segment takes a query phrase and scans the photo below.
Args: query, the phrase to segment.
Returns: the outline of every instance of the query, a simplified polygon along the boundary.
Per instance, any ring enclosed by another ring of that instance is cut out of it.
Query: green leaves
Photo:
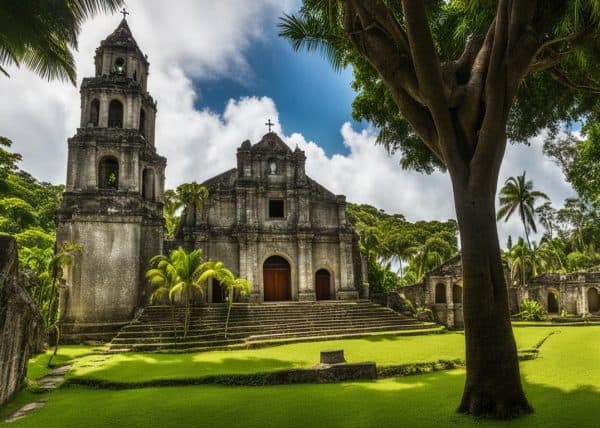
[[[12,65],[24,65],[44,78],[68,81],[76,85],[76,73],[72,50],[77,50],[77,39],[83,22],[99,12],[114,12],[123,4],[123,0],[20,0],[18,1],[5,1],[0,4],[0,72],[8,76],[5,67]]]

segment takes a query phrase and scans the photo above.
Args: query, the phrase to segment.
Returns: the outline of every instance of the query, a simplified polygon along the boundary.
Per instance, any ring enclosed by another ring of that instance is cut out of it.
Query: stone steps
[[[374,333],[397,332],[438,328],[436,324],[426,323],[399,314],[385,307],[363,300],[354,302],[289,302],[261,304],[233,304],[228,330],[228,338],[224,337],[224,328],[227,311],[225,304],[217,304],[191,307],[190,312],[190,325],[187,337],[183,339],[183,323],[185,312],[184,307],[149,306],[132,322],[122,328],[109,346],[112,351],[128,350],[141,351],[153,351],[164,350],[169,351],[218,349],[237,347],[249,347],[267,343],[285,343],[343,337],[358,337]]]

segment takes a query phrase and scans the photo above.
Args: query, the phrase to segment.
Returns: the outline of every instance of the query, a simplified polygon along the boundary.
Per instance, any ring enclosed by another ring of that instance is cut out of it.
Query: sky
[[[270,118],[275,124],[274,130],[293,148],[297,145],[307,154],[306,173],[337,194],[344,194],[350,202],[371,204],[392,213],[403,213],[410,221],[455,219],[449,176],[440,172],[429,175],[400,169],[399,155],[389,156],[383,148],[374,144],[378,132],[367,123],[354,121],[351,116],[351,104],[355,94],[351,88],[352,74],[350,69],[337,73],[318,53],[294,52],[288,42],[277,35],[277,18],[298,8],[298,0],[255,0],[241,4],[238,0],[180,0],[173,2],[158,0],[128,0],[128,24],[142,51],[148,55],[150,66],[148,90],[158,103],[156,142],[158,152],[167,158],[166,185],[171,188],[188,181],[203,181],[234,166],[236,149],[246,138],[257,143],[267,130],[265,123]],[[14,141],[13,150],[23,155],[21,167],[39,179],[55,183],[64,183],[66,174],[67,139],[76,133],[80,113],[79,85],[83,77],[93,76],[93,55],[100,42],[119,25],[121,14],[101,15],[87,22],[82,29],[76,58],[78,86],[56,81],[49,82],[24,69],[9,68],[10,79],[0,76],[0,134]],[[529,145],[509,145],[500,174],[500,184],[508,177],[526,172],[536,187],[549,195],[555,207],[574,194],[558,166],[542,155],[542,135],[532,138]],[[516,217],[499,225],[500,242],[504,243],[509,235],[522,235],[522,227]]]

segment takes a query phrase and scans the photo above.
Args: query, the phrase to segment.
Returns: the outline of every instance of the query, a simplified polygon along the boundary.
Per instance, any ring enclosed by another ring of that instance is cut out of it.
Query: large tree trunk
[[[510,418],[533,411],[525,396],[521,383],[518,356],[510,320],[507,288],[497,235],[494,200],[495,196],[496,178],[491,178],[494,183],[482,183],[471,175],[465,184],[453,179],[456,210],[461,239],[464,289],[463,290],[463,305],[465,332],[467,374],[464,392],[458,411],[478,416],[491,416],[497,418]]]

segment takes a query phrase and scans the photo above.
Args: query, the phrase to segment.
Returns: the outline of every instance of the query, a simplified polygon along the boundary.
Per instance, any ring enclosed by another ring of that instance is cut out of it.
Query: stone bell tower
[[[66,287],[62,290],[61,304],[65,338],[75,340],[107,336],[133,317],[136,308],[147,302],[144,274],[150,258],[162,252],[164,174],[166,159],[158,155],[155,148],[155,129],[156,103],[147,91],[147,83],[149,63],[135,41],[124,17],[116,30],[100,43],[95,56],[95,76],[83,79],[81,87],[81,122],[76,134],[68,140],[67,182],[61,209],[57,213],[58,226],[57,243],[72,241],[82,246],[66,276]]]

